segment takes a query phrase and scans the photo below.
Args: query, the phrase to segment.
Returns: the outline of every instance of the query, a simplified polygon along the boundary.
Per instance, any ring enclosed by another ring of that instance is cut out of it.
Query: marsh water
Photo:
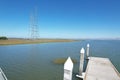
[[[78,73],[79,61],[80,53],[79,53],[81,48],[84,47],[86,50],[86,46],[88,42],[90,45],[90,56],[106,57],[110,59],[111,61],[115,66],[120,73],[120,40],[84,40],[86,41],[71,42],[53,43],[34,44],[15,45],[1,46],[0,47],[0,66],[3,70],[9,80],[63,80],[63,64],[54,64],[53,61],[58,58],[66,58],[70,56],[72,58],[77,60],[77,62],[78,63],[74,64],[73,76],[73,80],[79,80],[74,75]]]

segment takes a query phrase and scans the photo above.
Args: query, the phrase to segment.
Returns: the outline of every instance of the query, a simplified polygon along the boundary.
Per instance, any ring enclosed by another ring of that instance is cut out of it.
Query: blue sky
[[[30,26],[30,14],[35,9],[33,8],[37,6],[38,15],[38,19],[39,33],[40,38],[120,38],[120,0],[0,0],[0,36],[15,37],[19,37],[28,38],[30,34],[29,28]]]

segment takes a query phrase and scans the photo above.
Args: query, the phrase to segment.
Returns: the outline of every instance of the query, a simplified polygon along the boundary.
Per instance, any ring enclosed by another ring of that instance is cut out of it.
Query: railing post
[[[80,62],[79,71],[79,75],[82,76],[83,71],[84,59],[84,55],[85,51],[83,47],[80,52]]]
[[[89,47],[90,47],[88,43],[87,45],[86,56],[88,60],[89,58]]]
[[[70,57],[68,57],[68,58],[64,64],[64,76],[63,80],[72,80],[72,75],[73,67],[73,63]]]

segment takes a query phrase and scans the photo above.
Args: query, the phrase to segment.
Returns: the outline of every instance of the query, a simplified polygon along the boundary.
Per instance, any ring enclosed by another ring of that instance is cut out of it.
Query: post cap
[[[85,51],[83,47],[80,52],[81,53],[85,53]]]
[[[87,44],[87,48],[88,47],[91,45]]]
[[[68,58],[64,64],[64,69],[68,70],[72,70],[73,68],[73,63],[70,57],[68,57]]]

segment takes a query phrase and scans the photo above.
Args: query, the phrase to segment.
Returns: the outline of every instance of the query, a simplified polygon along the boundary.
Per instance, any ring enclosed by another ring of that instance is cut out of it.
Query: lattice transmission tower
[[[30,39],[33,40],[39,39],[39,33],[38,20],[37,9],[36,7],[32,13],[31,12],[30,21]]]

